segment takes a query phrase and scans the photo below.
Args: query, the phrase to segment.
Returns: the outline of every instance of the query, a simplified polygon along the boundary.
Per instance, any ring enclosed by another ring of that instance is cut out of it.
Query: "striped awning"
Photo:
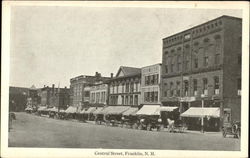
[[[207,117],[205,116],[209,117],[213,117],[217,118],[220,117],[220,108],[206,107],[207,108],[196,107],[192,107],[190,108],[180,115],[182,117]]]
[[[106,114],[117,115],[121,114],[126,111],[131,107],[128,106],[113,106],[110,110],[106,112]]]

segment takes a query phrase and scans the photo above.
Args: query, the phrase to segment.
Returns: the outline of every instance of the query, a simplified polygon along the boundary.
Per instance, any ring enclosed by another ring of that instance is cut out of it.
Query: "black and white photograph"
[[[249,15],[249,2],[143,2],[94,2],[20,2],[8,1],[3,3],[3,45],[1,77],[1,143],[3,148],[2,157],[26,157],[30,154],[34,157],[168,157],[198,157],[202,155],[208,157],[247,157],[248,149],[248,101]]]

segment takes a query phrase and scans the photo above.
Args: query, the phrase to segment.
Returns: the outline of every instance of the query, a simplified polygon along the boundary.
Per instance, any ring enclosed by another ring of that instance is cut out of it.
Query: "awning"
[[[65,111],[65,113],[76,113],[77,112],[77,108],[72,106],[69,106]]]
[[[60,113],[64,113],[66,111],[62,109],[59,110]]]
[[[100,113],[104,108],[102,107],[98,107],[94,112],[93,110],[93,114],[100,114]]]
[[[29,107],[27,107],[26,106],[25,111],[30,111],[31,110],[32,112],[33,108]]]
[[[124,116],[135,115],[138,110],[138,108],[134,107],[130,107],[128,110],[122,113]]]
[[[58,112],[58,108],[57,107],[53,107],[53,108],[48,109],[48,111],[57,112]]]
[[[190,108],[179,116],[184,117],[205,117],[205,116],[218,118],[219,116],[220,118],[220,108],[209,108],[205,107],[207,108],[196,107],[192,107]]]
[[[160,115],[159,111],[160,105],[145,105],[135,114],[138,115]]]
[[[159,111],[165,111],[170,112],[176,110],[174,109],[178,109],[178,107],[162,106],[159,108]]]
[[[108,107],[104,107],[104,109],[99,113],[102,114],[106,114],[110,111],[116,107],[114,106],[106,106]]]
[[[39,107],[37,111],[47,111],[47,108],[44,106],[40,107]]]
[[[112,106],[114,107],[110,109],[112,110],[107,111],[106,114],[110,114],[117,115],[121,114],[126,111],[131,107],[127,106]]]
[[[96,108],[97,107],[90,107],[86,110],[87,109],[83,109],[80,113],[82,114],[86,114],[93,113],[94,110],[95,112]]]

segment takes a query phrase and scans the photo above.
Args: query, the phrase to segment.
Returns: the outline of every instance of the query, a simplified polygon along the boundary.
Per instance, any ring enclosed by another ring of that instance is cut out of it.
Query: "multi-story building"
[[[148,104],[161,104],[160,97],[160,88],[161,64],[154,64],[156,65],[152,65],[141,68],[141,103],[145,105]]]
[[[96,83],[91,86],[90,87],[90,104],[98,104],[107,105],[108,88],[108,84],[106,84],[102,82],[97,82],[99,83]]]
[[[26,107],[27,100],[29,92],[29,88],[20,87],[16,87],[10,86],[9,89],[9,111],[24,111],[24,110]]]
[[[39,105],[41,103],[41,99],[39,95],[38,94],[38,90],[33,84],[30,89],[29,87],[27,102],[27,106],[31,107],[35,107]]]
[[[240,120],[241,106],[241,58],[242,52],[241,48],[242,42],[242,19],[228,16],[223,16],[207,22],[163,39],[162,70],[162,91],[161,100],[163,105],[174,106],[180,106],[180,113],[186,110],[190,107],[200,107],[203,99],[204,107],[220,107],[221,115],[221,119],[236,120]]]
[[[141,94],[140,90],[141,78],[141,69],[139,68],[129,67],[121,66],[118,71],[115,77],[112,77],[111,75],[111,79],[109,81],[109,105],[128,105],[135,106],[140,105],[141,101]]]
[[[40,93],[41,99],[41,104],[42,106],[57,107],[64,109],[69,105],[70,99],[70,89],[66,87],[64,88],[55,88],[55,86],[53,83],[52,87],[45,86],[42,88],[41,89],[41,95]]]
[[[90,85],[91,85],[96,82],[103,81],[105,81],[109,79],[109,77],[102,77],[100,73],[96,72],[95,76],[91,76],[83,75],[70,79],[71,98],[71,102],[72,102],[71,106],[79,107],[83,107],[84,104],[88,104],[89,103],[90,95]]]

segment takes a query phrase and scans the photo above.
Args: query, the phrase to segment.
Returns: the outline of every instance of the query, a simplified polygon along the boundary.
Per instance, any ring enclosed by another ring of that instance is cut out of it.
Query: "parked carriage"
[[[222,133],[224,138],[228,135],[232,135],[236,138],[240,138],[241,134],[241,123],[238,121],[236,121],[232,123],[224,123],[223,127],[222,128]]]

